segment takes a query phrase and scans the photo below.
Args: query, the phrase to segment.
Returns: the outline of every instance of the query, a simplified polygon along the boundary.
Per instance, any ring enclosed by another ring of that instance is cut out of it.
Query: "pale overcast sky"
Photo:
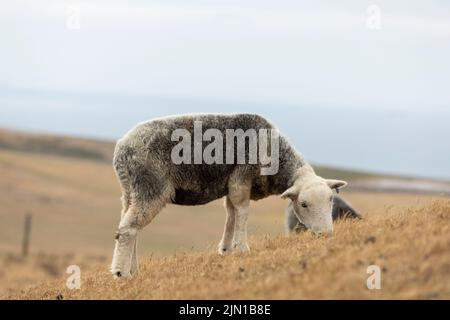
[[[263,1],[259,0],[241,1],[141,1],[85,0],[80,1],[48,0],[0,1],[0,88],[41,88],[50,90],[131,93],[153,96],[165,96],[223,98],[246,101],[260,101],[330,107],[371,108],[433,113],[447,112],[450,101],[450,3],[446,1],[360,1]],[[367,28],[367,18],[373,11],[368,7],[375,4],[381,11],[380,30]],[[80,9],[80,29],[77,30],[76,15]]]

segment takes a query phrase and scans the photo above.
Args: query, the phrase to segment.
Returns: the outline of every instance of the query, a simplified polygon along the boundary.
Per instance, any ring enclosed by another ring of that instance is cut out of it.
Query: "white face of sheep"
[[[309,182],[304,180],[301,185],[296,186],[296,185],[285,191],[282,195],[283,198],[290,198],[292,201],[295,214],[301,223],[308,229],[317,234],[328,234],[332,233],[333,229],[332,211],[333,207],[333,189],[337,189],[345,187],[348,184],[344,181],[336,180],[328,180],[317,177],[319,178]]]

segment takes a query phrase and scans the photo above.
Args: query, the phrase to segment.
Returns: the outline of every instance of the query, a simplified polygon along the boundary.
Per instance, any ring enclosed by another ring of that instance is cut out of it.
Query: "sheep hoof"
[[[123,276],[121,271],[113,271],[112,274],[115,279],[121,279]]]
[[[113,273],[113,277],[116,279],[131,279],[132,277],[133,276],[129,273],[130,274],[125,274],[120,271],[118,271]]]
[[[239,243],[235,243],[234,245],[233,243],[233,250],[237,252],[244,253],[250,251],[250,249],[248,245],[248,244],[244,243],[246,244]]]
[[[218,248],[218,253],[221,255],[225,255],[231,252],[231,248],[228,248],[227,246],[220,244]]]

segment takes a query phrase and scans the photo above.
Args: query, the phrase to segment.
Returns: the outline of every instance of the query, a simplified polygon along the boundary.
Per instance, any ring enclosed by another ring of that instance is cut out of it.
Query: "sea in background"
[[[57,92],[0,88],[0,127],[19,130],[43,133],[51,133],[110,140],[119,138],[137,123],[156,117],[184,113],[207,112],[253,112],[265,116],[278,126],[305,156],[311,163],[390,174],[434,178],[450,181],[450,113],[442,113],[410,112],[386,109],[348,108],[344,106],[337,108],[323,108],[319,106],[293,105],[239,101],[228,99],[130,96],[115,94],[98,94]]]

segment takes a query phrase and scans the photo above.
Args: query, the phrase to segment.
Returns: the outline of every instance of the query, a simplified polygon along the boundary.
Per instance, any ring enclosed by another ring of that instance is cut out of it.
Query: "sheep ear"
[[[339,180],[327,179],[326,182],[328,186],[332,189],[335,189],[338,194],[341,187],[342,188],[346,187],[348,183],[345,181]]]
[[[285,191],[280,197],[283,199],[290,198],[291,200],[295,200],[297,198],[299,193],[298,189],[294,186]]]

